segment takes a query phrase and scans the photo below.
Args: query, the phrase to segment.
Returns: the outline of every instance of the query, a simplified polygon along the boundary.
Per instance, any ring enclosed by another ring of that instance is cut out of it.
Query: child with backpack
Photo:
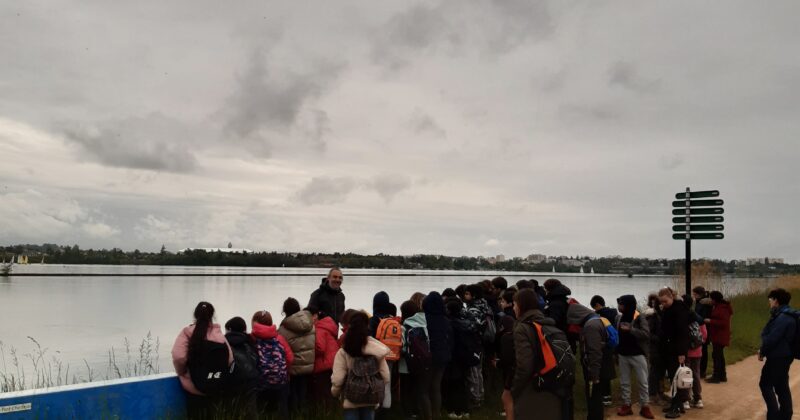
[[[402,303],[400,307],[402,331],[402,340],[401,357],[398,362],[398,368],[400,387],[400,399],[403,411],[406,418],[414,417],[418,411],[418,398],[415,389],[415,382],[408,364],[409,353],[409,349],[407,345],[407,334],[410,329],[416,327],[425,328],[425,319],[420,307],[414,302],[409,300]]]
[[[701,368],[703,351],[703,344],[707,339],[707,329],[705,324],[699,324],[692,318],[690,313],[690,330],[689,349],[687,353],[687,363],[693,374],[692,395],[691,401],[683,403],[685,409],[688,403],[690,407],[701,409],[705,406],[702,400],[702,389],[701,380],[702,372]],[[691,296],[682,296],[688,308],[692,306],[693,300]]]
[[[482,361],[485,360],[484,354],[494,345],[494,340],[496,336],[496,326],[494,322],[494,315],[492,311],[484,298],[484,288],[479,284],[472,284],[467,286],[464,295],[464,301],[468,311],[477,324],[478,332],[480,334],[482,342]],[[470,397],[471,403],[475,408],[479,408],[483,404],[485,390],[484,386],[483,363],[480,363],[469,368],[467,378],[468,389]]]
[[[574,379],[575,359],[571,352],[565,333],[557,328],[553,320],[544,316],[540,309],[536,293],[531,289],[523,289],[514,295],[514,311],[519,321],[515,323],[513,333],[514,339],[515,367],[512,381],[505,386],[513,401],[513,415],[515,419],[561,420],[568,409],[567,399],[571,397]]]
[[[614,322],[619,314],[616,308],[606,307],[606,302],[602,296],[596,295],[590,299],[590,307],[600,316],[610,321]],[[611,379],[602,380],[600,384],[603,394],[603,405],[608,406],[612,405],[611,386]],[[613,353],[608,352],[603,356],[606,356],[605,364],[609,364],[613,367],[614,366]]]
[[[770,312],[770,318],[761,333],[761,346],[758,353],[758,360],[762,362],[766,358],[760,377],[759,386],[766,405],[768,419],[791,419],[793,414],[791,389],[789,385],[789,371],[794,359],[800,358],[800,342],[798,318],[798,313],[789,306],[792,295],[781,287],[768,292],[768,301]]]
[[[294,358],[291,348],[283,337],[278,334],[277,328],[273,324],[271,314],[265,310],[254,313],[252,320],[252,334],[255,340],[255,345],[258,357],[257,365],[259,373],[257,388],[259,392],[260,405],[265,406],[276,405],[280,418],[289,418],[288,402],[289,394],[289,370]]]
[[[389,348],[382,344],[377,340],[369,336],[367,315],[363,313],[356,313],[350,319],[348,332],[344,342],[344,347],[336,353],[333,366],[331,394],[335,397],[341,398],[345,420],[373,420],[376,409],[383,400],[385,387],[390,381],[389,369],[385,358],[390,352]]]
[[[285,300],[283,306],[283,313],[285,317],[280,325],[278,333],[286,339],[295,357],[289,372],[290,376],[290,406],[292,411],[307,412],[307,394],[309,379],[313,371],[315,356],[316,332],[311,313],[307,311],[301,311],[299,303],[296,299],[290,297]]]
[[[619,340],[616,329],[603,318],[598,316],[594,311],[580,304],[576,303],[568,305],[566,316],[568,325],[580,326],[579,340],[581,355],[581,362],[584,373],[585,387],[587,402],[588,420],[600,420],[604,419],[603,392],[599,385],[602,379],[610,379],[614,368],[603,362],[608,359],[603,356],[605,352],[613,351],[616,346],[615,340]]]
[[[258,365],[257,367],[258,358],[254,343],[253,337],[247,333],[247,326],[245,320],[240,317],[234,317],[225,323],[225,337],[231,347],[235,361],[234,370],[232,374],[230,387],[232,395],[231,399],[232,415],[248,420],[257,419],[257,393],[256,389],[259,376]]]
[[[332,368],[335,356],[339,349],[339,345],[337,340],[338,328],[338,324],[329,316],[313,307],[309,307],[305,309],[310,312],[314,320],[315,329],[316,333],[315,338],[315,360],[309,388],[310,397],[315,403],[314,409],[322,413],[328,412],[335,403],[330,394]]]
[[[231,366],[234,360],[232,351],[225,338],[219,325],[212,323],[215,309],[209,302],[199,302],[194,311],[194,323],[182,329],[176,339],[172,349],[173,364],[181,384],[187,395],[187,412],[189,419],[202,418],[215,415],[215,411],[220,407],[223,395],[227,390]]]
[[[392,378],[390,384],[387,384],[384,396],[384,399],[378,412],[378,418],[385,414],[385,409],[391,408],[392,394],[392,384],[397,382],[395,375],[396,362],[400,359],[400,355],[402,344],[402,327],[400,323],[400,318],[396,317],[397,310],[396,306],[389,302],[388,294],[384,292],[379,292],[375,297],[373,304],[373,315],[370,319],[369,327],[371,336],[379,341],[390,349],[390,353],[386,358]]]

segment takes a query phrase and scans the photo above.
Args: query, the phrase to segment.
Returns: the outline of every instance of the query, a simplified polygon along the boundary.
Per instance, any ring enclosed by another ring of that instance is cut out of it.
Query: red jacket
[[[283,336],[279,335],[277,328],[275,325],[266,326],[255,321],[252,325],[252,335],[257,339],[263,339],[267,340],[278,337],[276,338],[285,351],[286,357],[287,369],[290,369],[294,360],[294,355],[292,350],[288,343]]]
[[[335,357],[339,349],[339,345],[337,341],[338,329],[338,325],[329,316],[317,321],[315,325],[316,330],[315,359],[313,373],[318,373],[332,370]]]
[[[733,314],[732,306],[727,302],[722,302],[714,304],[710,317],[710,322],[708,327],[710,340],[712,344],[720,346],[729,346],[731,338],[731,318]]]

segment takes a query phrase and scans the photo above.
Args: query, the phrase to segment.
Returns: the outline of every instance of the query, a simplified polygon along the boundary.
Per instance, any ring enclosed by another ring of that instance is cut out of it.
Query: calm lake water
[[[207,300],[217,308],[216,322],[223,324],[232,316],[242,316],[247,322],[255,311],[267,309],[278,322],[285,297],[296,297],[304,306],[326,273],[325,269],[299,268],[190,267],[45,265],[33,264],[26,266],[14,265],[14,273],[95,273],[103,276],[89,277],[77,275],[53,277],[41,276],[0,278],[0,341],[4,347],[7,367],[10,347],[15,347],[20,356],[33,350],[33,344],[28,337],[33,337],[47,349],[46,360],[54,356],[71,366],[71,371],[82,371],[86,362],[102,377],[107,371],[109,350],[114,346],[118,360],[126,337],[136,347],[149,332],[160,340],[160,371],[172,371],[170,352],[174,340],[181,328],[192,322],[192,312],[198,301]],[[377,291],[385,290],[397,306],[417,291],[426,293],[501,275],[511,283],[522,278],[535,278],[541,282],[549,278],[557,278],[570,287],[575,298],[586,304],[595,293],[604,296],[609,303],[622,294],[634,294],[641,300],[649,293],[673,282],[673,277],[667,276],[569,275],[555,273],[469,272],[414,270],[345,270],[343,287],[348,307],[371,310],[372,298]],[[748,279],[725,279],[734,286],[750,283]],[[119,276],[122,274],[135,274],[143,276]]]

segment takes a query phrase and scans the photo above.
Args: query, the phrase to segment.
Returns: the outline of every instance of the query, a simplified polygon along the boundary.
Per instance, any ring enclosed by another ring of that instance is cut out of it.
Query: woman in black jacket
[[[663,360],[666,365],[668,374],[671,380],[673,379],[678,367],[685,363],[689,345],[689,309],[682,300],[678,299],[676,292],[667,286],[659,291],[658,296],[663,310],[661,326],[659,334],[661,345]],[[688,390],[678,390],[672,399],[670,406],[666,410],[665,418],[679,418],[683,409],[683,402],[689,400]]]

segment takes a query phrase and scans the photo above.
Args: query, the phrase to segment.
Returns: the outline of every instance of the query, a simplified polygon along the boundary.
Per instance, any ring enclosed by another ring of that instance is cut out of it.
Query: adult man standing
[[[315,307],[321,312],[329,316],[338,324],[345,309],[345,296],[341,289],[343,278],[342,271],[338,267],[334,267],[329,270],[328,276],[323,281],[319,288],[312,293],[308,305],[310,307]]]
[[[797,320],[788,304],[791,298],[790,293],[783,289],[778,288],[771,291],[768,296],[771,317],[761,333],[762,344],[758,354],[758,360],[763,361],[766,357],[766,361],[762,369],[759,385],[767,407],[767,420],[790,420],[793,414],[791,393],[789,385],[789,369],[794,359],[792,344],[795,337]]]

